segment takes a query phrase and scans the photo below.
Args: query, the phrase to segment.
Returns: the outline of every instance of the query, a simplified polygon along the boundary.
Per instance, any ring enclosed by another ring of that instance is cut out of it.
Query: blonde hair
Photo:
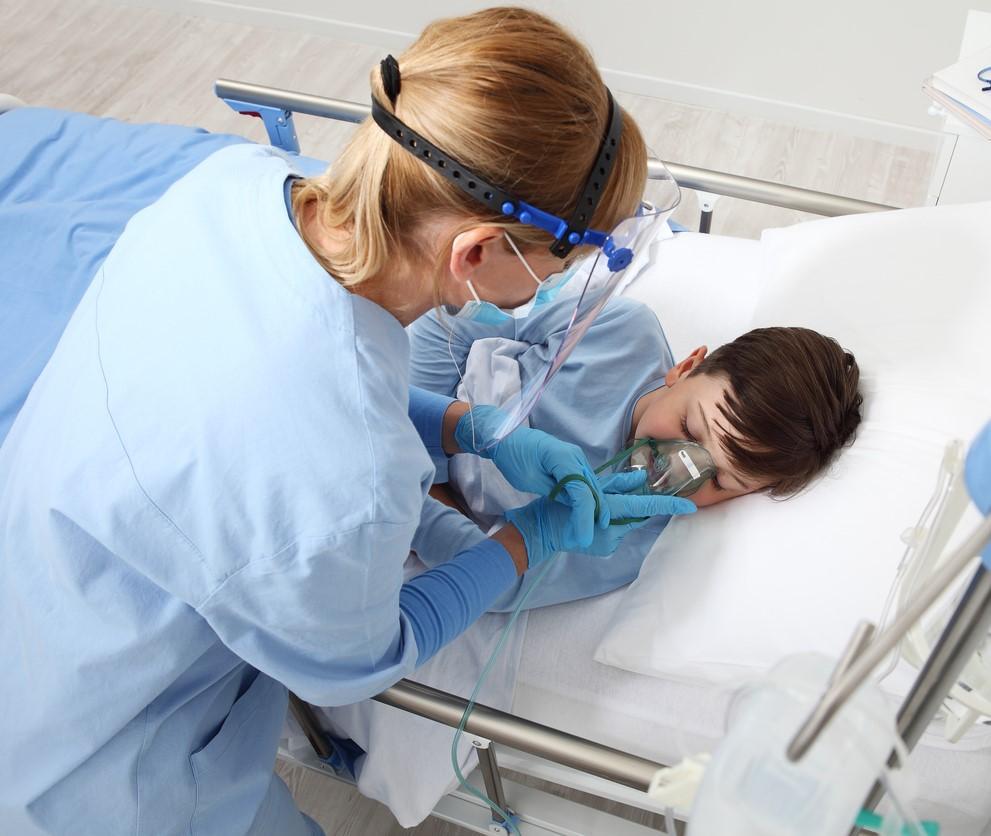
[[[567,219],[574,210],[606,130],[609,111],[607,92],[589,51],[569,33],[547,17],[523,8],[503,7],[433,22],[399,58],[401,89],[393,109],[384,91],[378,65],[371,72],[371,90],[381,105],[475,173],[528,203]],[[400,253],[434,274],[434,289],[445,252],[431,252],[419,234],[423,221],[443,216],[464,219],[450,238],[480,224],[508,229],[523,250],[550,246],[550,234],[488,210],[394,142],[369,117],[359,127],[331,169],[319,176],[301,181],[293,189],[292,208],[298,224],[305,210],[313,212],[317,226],[349,232],[341,248],[328,255],[299,228],[305,242],[319,262],[344,286],[354,286],[381,272]],[[636,210],[646,181],[646,151],[641,133],[626,112],[615,164],[589,226],[607,230]]]

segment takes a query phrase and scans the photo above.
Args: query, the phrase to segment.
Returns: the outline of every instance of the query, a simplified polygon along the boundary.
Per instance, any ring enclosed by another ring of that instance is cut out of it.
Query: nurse
[[[320,829],[298,811],[272,767],[289,689],[316,705],[343,705],[374,695],[415,669],[480,615],[524,571],[563,549],[608,555],[632,525],[610,526],[609,519],[691,511],[685,499],[628,495],[632,482],[599,485],[579,450],[517,424],[526,412],[477,409],[409,388],[406,325],[439,303],[474,317],[498,317],[533,298],[536,285],[635,211],[645,179],[645,149],[634,124],[614,105],[586,49],[551,21],[530,11],[498,9],[432,24],[406,53],[371,74],[376,117],[362,124],[331,172],[312,180],[297,179],[291,161],[269,147],[241,145],[218,151],[132,219],[94,279],[0,450],[0,832],[89,834],[310,834]],[[566,504],[541,499],[510,514],[511,522],[489,539],[404,585],[402,570],[437,463],[461,450],[490,457],[515,487],[543,494],[570,473]]]

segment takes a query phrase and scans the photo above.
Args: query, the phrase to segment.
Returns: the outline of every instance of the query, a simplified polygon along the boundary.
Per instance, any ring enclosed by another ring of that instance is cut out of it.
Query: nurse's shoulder
[[[283,190],[289,163],[264,149],[241,145],[214,154],[132,222],[105,263],[95,315],[113,416],[140,481],[204,554],[269,554],[302,537],[319,537],[379,520],[418,520],[422,483],[433,471],[406,413],[408,344],[400,324],[382,310],[344,289],[315,262],[287,216]]]

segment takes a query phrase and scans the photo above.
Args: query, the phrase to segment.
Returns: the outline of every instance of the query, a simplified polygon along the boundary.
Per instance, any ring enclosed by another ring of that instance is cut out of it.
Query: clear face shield
[[[601,241],[590,270],[580,269],[579,273],[586,275],[583,284],[561,290],[561,299],[575,297],[575,307],[566,327],[543,370],[532,375],[516,395],[499,406],[508,416],[491,443],[496,443],[518,427],[529,415],[543,392],[602,310],[623,282],[627,270],[639,252],[649,246],[657,232],[658,225],[666,222],[680,201],[680,190],[666,168],[663,172],[661,198],[666,202],[661,207],[643,202],[638,214],[621,222],[608,234],[594,233]]]
[[[668,170],[656,163],[652,178],[657,185],[656,205],[642,204],[637,213],[606,232],[589,228],[598,203],[606,187],[620,147],[623,117],[610,92],[606,89],[610,115],[595,159],[570,217],[560,217],[530,204],[480,176],[412,129],[372,96],[372,119],[390,138],[440,176],[494,213],[549,232],[554,239],[549,251],[564,260],[576,246],[594,246],[598,251],[583,284],[579,287],[568,270],[558,282],[555,277],[539,282],[536,294],[528,305],[530,310],[553,293],[562,299],[575,297],[575,307],[566,327],[552,349],[545,368],[532,375],[519,394],[500,407],[508,416],[486,444],[488,448],[499,442],[527,418],[540,396],[622,282],[625,272],[640,250],[647,247],[659,225],[664,223],[680,201],[680,189]],[[469,288],[476,298],[468,304],[468,318],[485,323],[496,323],[508,316]],[[381,62],[383,86],[394,109],[401,89],[399,65],[391,55]]]

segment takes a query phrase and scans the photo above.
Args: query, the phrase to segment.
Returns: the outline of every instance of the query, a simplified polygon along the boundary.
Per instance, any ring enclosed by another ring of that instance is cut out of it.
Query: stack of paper
[[[983,91],[990,84],[979,79],[977,74],[988,68],[983,77],[991,78],[991,47],[970,55],[953,65],[937,72],[923,83],[923,90],[942,107],[987,138],[991,140],[991,90]]]

